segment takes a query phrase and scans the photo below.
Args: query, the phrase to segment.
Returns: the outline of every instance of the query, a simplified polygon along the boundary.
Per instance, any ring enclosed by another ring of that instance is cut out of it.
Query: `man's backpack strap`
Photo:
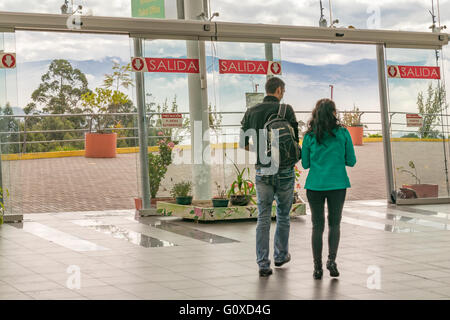
[[[280,105],[278,113],[278,117],[284,119],[285,119],[287,109],[287,105],[285,104],[280,104]]]

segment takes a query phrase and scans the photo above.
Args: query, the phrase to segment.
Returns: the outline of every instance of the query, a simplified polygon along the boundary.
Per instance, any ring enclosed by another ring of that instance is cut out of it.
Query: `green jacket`
[[[332,137],[327,132],[322,140],[322,145],[318,143],[313,133],[306,134],[303,140],[302,147],[302,165],[304,169],[310,169],[305,184],[305,189],[319,191],[345,189],[351,187],[345,166],[353,167],[356,162],[355,154],[350,134],[346,128],[341,127],[333,130],[336,137]]]

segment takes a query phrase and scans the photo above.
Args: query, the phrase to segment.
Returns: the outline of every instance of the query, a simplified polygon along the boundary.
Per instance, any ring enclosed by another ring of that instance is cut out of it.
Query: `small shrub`
[[[176,183],[172,188],[170,192],[172,196],[172,197],[176,198],[177,197],[186,197],[191,196],[192,188],[192,183],[189,181],[181,181],[183,182]]]

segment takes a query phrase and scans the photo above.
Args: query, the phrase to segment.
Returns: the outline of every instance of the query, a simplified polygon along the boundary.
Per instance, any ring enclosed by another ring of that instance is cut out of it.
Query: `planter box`
[[[85,133],[85,157],[90,158],[116,158],[117,135],[116,133]]]
[[[256,205],[251,204],[247,206],[232,206],[220,208],[214,208],[210,202],[208,207],[206,202],[200,203],[202,202],[195,201],[190,205],[179,205],[172,202],[158,201],[157,206],[157,212],[163,216],[175,216],[190,220],[205,221],[233,220],[257,218],[258,211]],[[306,205],[303,203],[297,203],[292,206],[290,214],[291,217],[306,215]],[[276,206],[274,203],[272,211],[272,217],[276,217]]]
[[[416,193],[418,198],[438,198],[438,185],[434,184],[412,184],[408,185],[403,183],[402,187],[404,188],[408,188],[414,190]]]
[[[358,146],[363,145],[363,131],[364,127],[362,126],[356,126],[354,127],[347,127],[347,129],[349,132],[351,136],[353,144]]]

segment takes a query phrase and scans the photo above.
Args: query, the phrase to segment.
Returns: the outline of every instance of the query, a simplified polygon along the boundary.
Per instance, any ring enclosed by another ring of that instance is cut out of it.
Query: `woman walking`
[[[312,246],[314,262],[314,279],[321,279],[323,274],[322,265],[322,241],[325,223],[324,210],[325,199],[327,201],[328,213],[327,217],[329,229],[328,239],[329,253],[326,266],[332,277],[338,277],[339,273],[337,268],[336,259],[340,236],[340,224],[346,193],[346,189],[350,187],[350,183],[345,166],[354,167],[356,160],[352,141],[348,130],[342,125],[337,117],[335,103],[327,98],[318,101],[312,113],[302,145],[302,166],[306,169],[310,169],[306,180],[305,187],[311,211],[313,228],[312,235]]]

